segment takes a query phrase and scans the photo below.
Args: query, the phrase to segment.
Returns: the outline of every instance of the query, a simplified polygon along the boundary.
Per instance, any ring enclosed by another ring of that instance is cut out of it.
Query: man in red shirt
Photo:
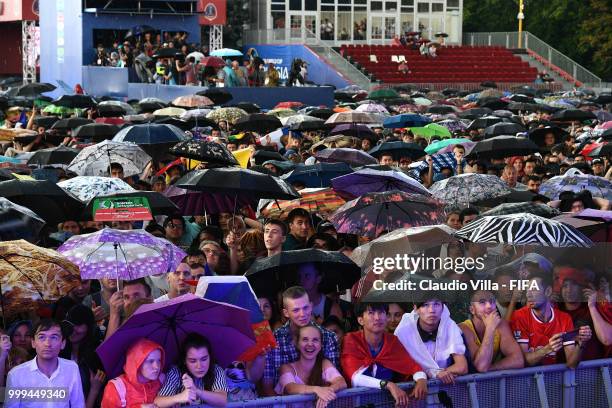
[[[581,326],[575,333],[572,319],[567,313],[554,309],[550,299],[552,292],[552,282],[549,275],[539,274],[533,274],[530,279],[529,288],[526,293],[527,299],[526,306],[514,312],[511,319],[511,326],[515,336],[523,352],[527,366],[554,364],[563,362],[559,352],[562,348],[565,356],[565,361],[568,367],[575,368],[580,360],[583,346],[588,342],[592,335],[590,326]]]

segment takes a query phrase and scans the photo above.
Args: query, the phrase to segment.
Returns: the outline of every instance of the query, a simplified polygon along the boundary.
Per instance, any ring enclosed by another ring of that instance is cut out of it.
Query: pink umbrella
[[[121,374],[125,363],[126,351],[133,343],[142,338],[146,338],[161,345],[165,352],[166,368],[177,360],[181,343],[189,333],[197,333],[204,336],[210,341],[214,358],[221,367],[226,367],[246,350],[255,344],[255,338],[250,320],[250,311],[236,306],[204,299],[191,294],[186,294],[170,300],[140,306],[136,312],[109,338],[102,343],[96,350],[104,366],[106,372],[111,378]]]

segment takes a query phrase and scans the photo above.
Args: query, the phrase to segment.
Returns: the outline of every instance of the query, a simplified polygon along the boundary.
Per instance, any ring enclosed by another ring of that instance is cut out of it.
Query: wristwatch
[[[380,383],[380,387],[383,391],[384,390],[387,388],[388,382],[389,381],[381,380]]]

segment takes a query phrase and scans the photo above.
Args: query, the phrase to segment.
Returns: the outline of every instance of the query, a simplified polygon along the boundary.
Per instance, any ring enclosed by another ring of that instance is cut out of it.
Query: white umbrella
[[[131,143],[106,140],[102,142],[85,148],[73,159],[68,168],[68,170],[72,171],[81,176],[102,176],[109,175],[109,167],[111,163],[118,163],[123,167],[124,177],[140,174],[152,158],[141,149],[138,145]]]

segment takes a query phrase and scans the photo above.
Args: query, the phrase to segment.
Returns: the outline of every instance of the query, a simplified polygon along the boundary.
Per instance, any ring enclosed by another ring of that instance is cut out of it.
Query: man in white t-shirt
[[[167,278],[169,289],[168,293],[155,299],[154,302],[158,302],[168,300],[191,292],[191,287],[188,281],[192,279],[192,274],[190,265],[187,262],[187,256],[177,267],[175,271],[167,273],[166,279]]]
[[[58,321],[50,319],[43,319],[35,329],[32,344],[37,353],[35,358],[15,367],[8,373],[6,387],[4,408],[27,407],[45,408],[85,407],[85,402],[78,365],[74,361],[59,358],[59,353],[66,345],[66,338]]]

